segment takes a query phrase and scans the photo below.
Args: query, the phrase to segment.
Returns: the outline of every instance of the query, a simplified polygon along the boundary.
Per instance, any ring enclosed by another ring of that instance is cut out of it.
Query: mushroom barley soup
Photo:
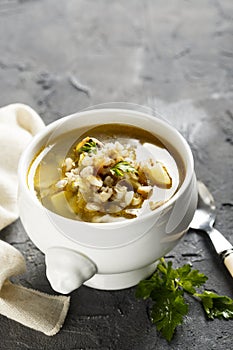
[[[168,144],[163,144],[157,137],[142,129],[132,126],[117,124],[108,124],[83,130],[78,129],[60,136],[53,143],[42,149],[36,159],[39,159],[34,178],[34,187],[37,197],[46,208],[62,216],[87,222],[102,223],[135,218],[156,209],[172,197],[178,189],[184,178],[184,167],[178,153]]]

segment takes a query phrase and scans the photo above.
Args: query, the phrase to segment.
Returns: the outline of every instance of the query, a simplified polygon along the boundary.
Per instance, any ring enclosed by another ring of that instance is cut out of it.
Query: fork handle
[[[218,254],[222,259],[225,265],[232,277],[233,277],[233,247],[231,243],[216,229],[214,227],[210,227],[207,231],[208,234],[216,251]]]
[[[227,250],[222,252],[220,255],[225,265],[232,277],[233,277],[233,249],[229,249]]]

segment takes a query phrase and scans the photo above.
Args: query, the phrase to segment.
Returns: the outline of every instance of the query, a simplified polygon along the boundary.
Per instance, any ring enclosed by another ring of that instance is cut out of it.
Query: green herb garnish
[[[78,149],[78,153],[82,153],[84,152],[88,153],[92,152],[96,152],[97,148],[97,146],[96,142],[91,139],[90,140],[86,142],[83,146]]]
[[[208,278],[197,270],[192,270],[190,265],[187,264],[177,269],[172,268],[172,262],[166,263],[163,257],[158,264],[155,272],[152,277],[139,283],[136,290],[136,297],[146,299],[151,298],[153,302],[150,318],[157,328],[168,341],[171,340],[175,331],[176,327],[182,323],[184,317],[188,312],[188,305],[185,300],[184,296],[185,292],[194,297],[202,303],[205,313],[209,319],[220,318],[233,319],[233,299],[226,296],[221,296],[213,292],[204,290],[204,293],[197,293],[196,288],[202,286]]]
[[[137,171],[129,162],[125,161],[120,161],[114,165],[110,170],[110,171],[112,174],[113,175],[120,176],[124,176],[124,173],[129,172],[137,174]]]
[[[201,300],[205,311],[209,319],[219,318],[232,319],[233,317],[233,300],[227,296],[221,296],[213,292],[209,291],[205,291],[201,294],[195,294],[195,296],[199,297]]]

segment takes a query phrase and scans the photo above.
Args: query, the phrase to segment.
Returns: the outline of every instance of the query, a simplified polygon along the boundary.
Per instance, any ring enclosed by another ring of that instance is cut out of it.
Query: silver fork
[[[197,183],[198,187],[198,206],[192,221],[190,225],[191,228],[196,230],[205,231],[208,235],[217,253],[222,259],[226,267],[230,273],[233,278],[233,246],[218,230],[213,227],[215,221],[216,215],[216,208],[213,196],[211,194],[207,188],[202,182],[198,181]]]

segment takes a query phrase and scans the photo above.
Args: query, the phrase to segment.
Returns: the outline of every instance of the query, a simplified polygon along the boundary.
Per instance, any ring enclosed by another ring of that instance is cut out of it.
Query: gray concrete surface
[[[28,104],[40,113],[46,124],[58,118],[98,103],[114,101],[126,101],[156,108],[168,120],[182,132],[189,142],[194,153],[197,176],[209,186],[216,200],[218,212],[216,225],[233,243],[233,188],[232,184],[233,110],[233,6],[232,0],[174,0],[170,1],[154,0],[120,0],[116,1],[100,0],[0,0],[0,107],[16,101]],[[156,349],[197,350],[203,349],[229,350],[233,348],[232,321],[207,321],[199,304],[190,300],[190,311],[169,345],[162,337],[148,319],[149,302],[135,300],[133,288],[122,291],[104,292],[83,287],[72,293],[70,310],[64,326],[58,335],[51,338],[24,327],[0,315],[0,350],[55,350],[152,350]],[[191,231],[169,255],[175,266],[190,262],[209,277],[206,287],[220,293],[233,297],[233,283],[227,272],[216,256],[206,237]],[[44,257],[28,238],[19,220],[0,232],[1,238],[18,248],[24,255],[27,261],[27,273],[17,280],[24,285],[53,293],[45,276]]]

